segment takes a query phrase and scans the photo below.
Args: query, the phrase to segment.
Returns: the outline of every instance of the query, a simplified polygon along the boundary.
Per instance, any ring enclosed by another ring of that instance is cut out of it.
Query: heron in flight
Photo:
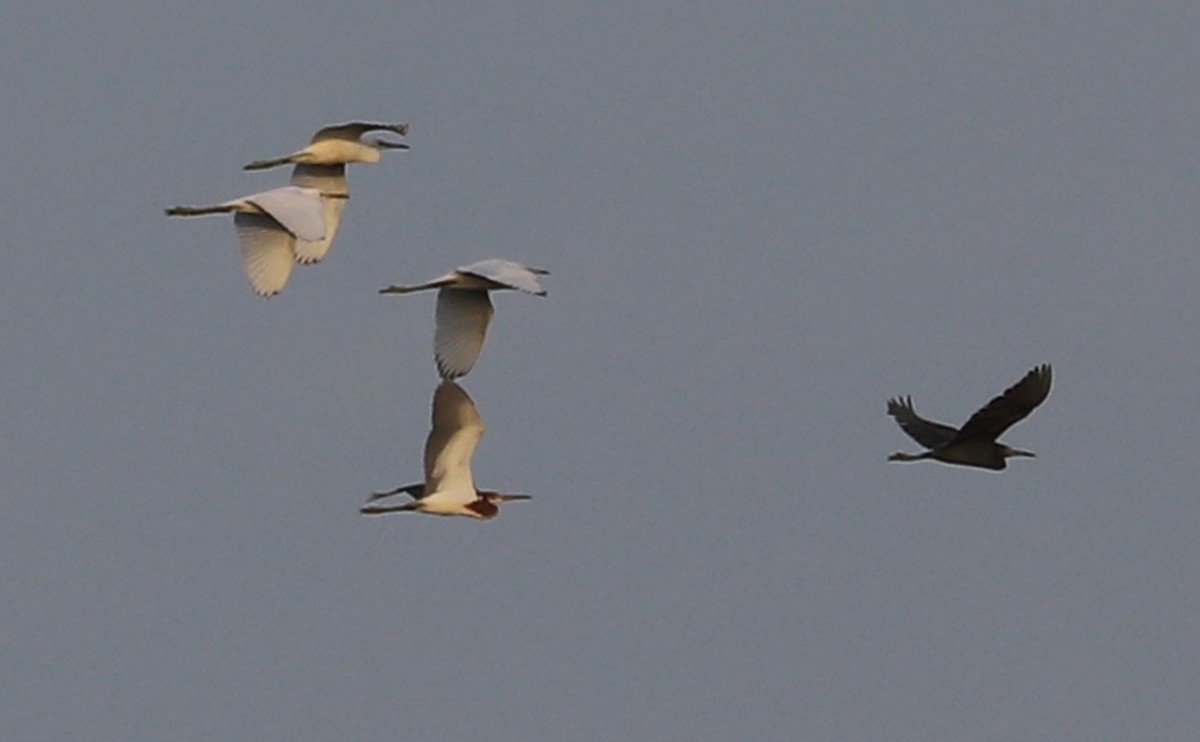
[[[394,124],[365,122],[349,122],[320,128],[314,135],[309,145],[284,157],[254,161],[244,166],[244,170],[262,170],[288,164],[294,165],[290,181],[292,185],[316,188],[329,196],[324,200],[326,231],[324,238],[314,241],[300,240],[295,247],[297,261],[305,264],[319,262],[327,254],[339,226],[342,212],[349,197],[349,189],[344,168],[347,163],[379,163],[383,149],[409,149],[408,144],[378,137],[364,138],[365,134],[375,131],[387,131],[403,136],[407,134],[408,125],[403,123]]]
[[[545,269],[528,267],[512,261],[490,258],[461,267],[443,276],[418,285],[393,285],[380,290],[380,294],[400,294],[438,288],[435,318],[436,327],[434,340],[435,360],[442,379],[458,379],[470,372],[479,357],[494,310],[489,293],[496,290],[516,290],[543,297],[547,294],[538,281],[538,275],[549,275]]]
[[[373,494],[360,512],[367,516],[409,511],[445,516],[463,516],[486,520],[498,516],[500,502],[531,499],[529,495],[507,494],[476,489],[470,465],[474,451],[485,430],[483,421],[473,401],[456,382],[445,380],[436,388],[432,404],[432,428],[426,441],[424,452],[424,482],[400,487],[390,491]],[[386,499],[404,493],[412,500],[394,504]]]
[[[1033,368],[1018,382],[972,415],[961,429],[924,419],[914,412],[911,397],[895,398],[888,401],[887,411],[907,435],[930,450],[920,454],[895,453],[888,457],[889,461],[913,461],[931,459],[948,463],[1003,471],[1008,457],[1034,457],[1034,453],[1010,447],[995,440],[1010,427],[1026,417],[1046,399],[1051,388],[1052,372],[1049,363]]]
[[[314,188],[285,186],[209,206],[175,206],[164,211],[169,216],[198,216],[234,212],[234,224],[241,250],[243,266],[252,288],[260,296],[269,297],[280,292],[288,282],[296,256],[296,246],[299,241],[320,241],[326,236],[323,201],[326,195]]]

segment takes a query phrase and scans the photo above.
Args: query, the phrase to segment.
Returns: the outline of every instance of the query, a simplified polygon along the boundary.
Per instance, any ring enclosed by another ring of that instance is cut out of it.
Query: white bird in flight
[[[435,358],[442,379],[454,379],[468,374],[478,359],[494,309],[489,296],[490,290],[517,290],[544,297],[547,293],[538,282],[538,275],[548,275],[548,271],[501,259],[489,259],[461,267],[443,276],[418,285],[393,285],[380,290],[380,294],[407,293],[437,288],[438,294],[435,317],[436,327],[434,342]]]
[[[382,149],[409,149],[409,144],[376,137],[363,140],[364,135],[373,131],[388,131],[405,136],[409,125],[402,123],[349,122],[323,127],[314,134],[309,145],[284,157],[254,161],[244,166],[244,170],[261,170],[294,163],[290,184],[297,186],[316,188],[329,196],[325,200],[326,233],[323,239],[313,241],[299,240],[295,247],[298,263],[318,263],[327,254],[339,226],[342,212],[349,197],[349,189],[344,167],[348,163],[374,164],[380,161]]]
[[[432,404],[432,429],[426,441],[424,452],[424,482],[400,487],[388,492],[375,493],[359,511],[366,516],[409,511],[445,516],[463,516],[481,519],[490,519],[498,515],[500,502],[531,499],[529,495],[508,494],[476,490],[470,466],[474,451],[485,430],[483,421],[473,401],[457,383],[448,380],[442,382],[435,391]],[[411,501],[395,504],[385,500],[402,493],[412,497]]]
[[[288,282],[296,256],[295,249],[298,241],[321,241],[326,235],[322,192],[314,188],[285,186],[210,206],[177,206],[166,209],[167,216],[197,216],[234,212],[234,224],[241,249],[243,266],[253,290],[261,296],[269,297],[280,292]]]

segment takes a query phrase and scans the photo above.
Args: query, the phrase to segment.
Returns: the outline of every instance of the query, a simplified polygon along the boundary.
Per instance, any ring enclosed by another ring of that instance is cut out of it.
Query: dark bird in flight
[[[1051,388],[1052,372],[1049,364],[1043,364],[1031,370],[1018,382],[972,415],[961,429],[924,419],[915,413],[910,397],[889,399],[887,410],[903,431],[917,442],[930,450],[920,454],[895,453],[887,457],[889,461],[914,461],[930,459],[948,463],[997,470],[1006,469],[1006,458],[1018,456],[1033,457],[1034,453],[1009,447],[995,440],[1010,427],[1026,417],[1046,399]]]

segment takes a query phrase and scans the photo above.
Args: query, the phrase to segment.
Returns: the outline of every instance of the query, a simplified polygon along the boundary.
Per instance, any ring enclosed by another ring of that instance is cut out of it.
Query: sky
[[[0,737],[12,740],[1005,740],[1191,740],[1200,726],[1200,541],[1198,204],[1200,12],[1186,3],[488,3],[5,3],[0,39],[4,251],[0,441]],[[371,492],[418,480],[433,388],[433,295],[379,296],[375,291],[493,256],[547,268],[547,298],[503,293],[480,362],[462,382],[489,426],[473,461],[479,487],[532,494],[489,522],[405,514],[369,520],[356,512]],[[247,287],[229,218],[165,219],[166,206],[213,203],[283,184],[287,171],[242,172],[243,163],[296,150],[322,125],[353,120],[407,121],[411,149],[349,170],[353,196],[326,261],[297,269],[283,294],[263,301]],[[920,414],[955,425],[1041,362],[1055,367],[1050,399],[1003,440],[1038,453],[999,472],[885,460],[916,447],[884,413],[889,396],[911,395]]]

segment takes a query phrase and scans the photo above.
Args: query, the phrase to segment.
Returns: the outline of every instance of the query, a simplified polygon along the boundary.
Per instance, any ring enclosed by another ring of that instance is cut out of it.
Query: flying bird
[[[377,137],[363,139],[364,135],[373,131],[388,131],[403,136],[407,134],[408,124],[349,122],[323,127],[316,132],[308,146],[284,157],[254,161],[244,166],[244,170],[261,170],[294,163],[290,184],[298,186],[316,188],[328,196],[325,200],[326,233],[323,239],[312,241],[300,240],[295,247],[298,263],[318,263],[327,254],[339,226],[342,212],[350,193],[344,167],[348,163],[379,163],[383,149],[409,149],[408,144]]]
[[[198,216],[234,212],[234,224],[241,249],[243,266],[252,288],[260,296],[269,297],[280,292],[288,282],[296,256],[295,249],[298,241],[321,241],[326,235],[322,192],[314,188],[285,186],[210,206],[175,206],[164,211],[169,216]]]
[[[507,494],[476,489],[470,466],[474,451],[485,430],[484,423],[473,401],[456,382],[445,380],[436,388],[432,404],[432,428],[426,441],[424,452],[424,482],[400,487],[390,491],[373,494],[359,512],[367,516],[409,511],[445,516],[462,516],[490,520],[498,515],[500,502],[531,499],[529,495]],[[386,499],[403,493],[411,497],[411,501],[395,504]]]
[[[543,297],[547,294],[538,281],[538,275],[549,275],[547,270],[529,267],[507,260],[489,259],[461,267],[443,276],[418,285],[393,285],[380,290],[380,294],[407,293],[437,288],[438,293],[435,317],[436,328],[434,342],[435,360],[442,379],[457,379],[470,372],[479,357],[494,310],[488,293],[495,290],[517,290]]]
[[[1048,363],[1033,368],[1018,382],[978,411],[959,429],[925,419],[915,414],[910,397],[889,399],[887,410],[903,431],[929,451],[919,454],[895,453],[888,457],[889,461],[913,461],[931,459],[948,463],[1003,471],[1008,457],[1034,457],[1034,453],[1009,447],[995,440],[1010,427],[1026,417],[1046,399],[1051,388],[1052,370]]]

